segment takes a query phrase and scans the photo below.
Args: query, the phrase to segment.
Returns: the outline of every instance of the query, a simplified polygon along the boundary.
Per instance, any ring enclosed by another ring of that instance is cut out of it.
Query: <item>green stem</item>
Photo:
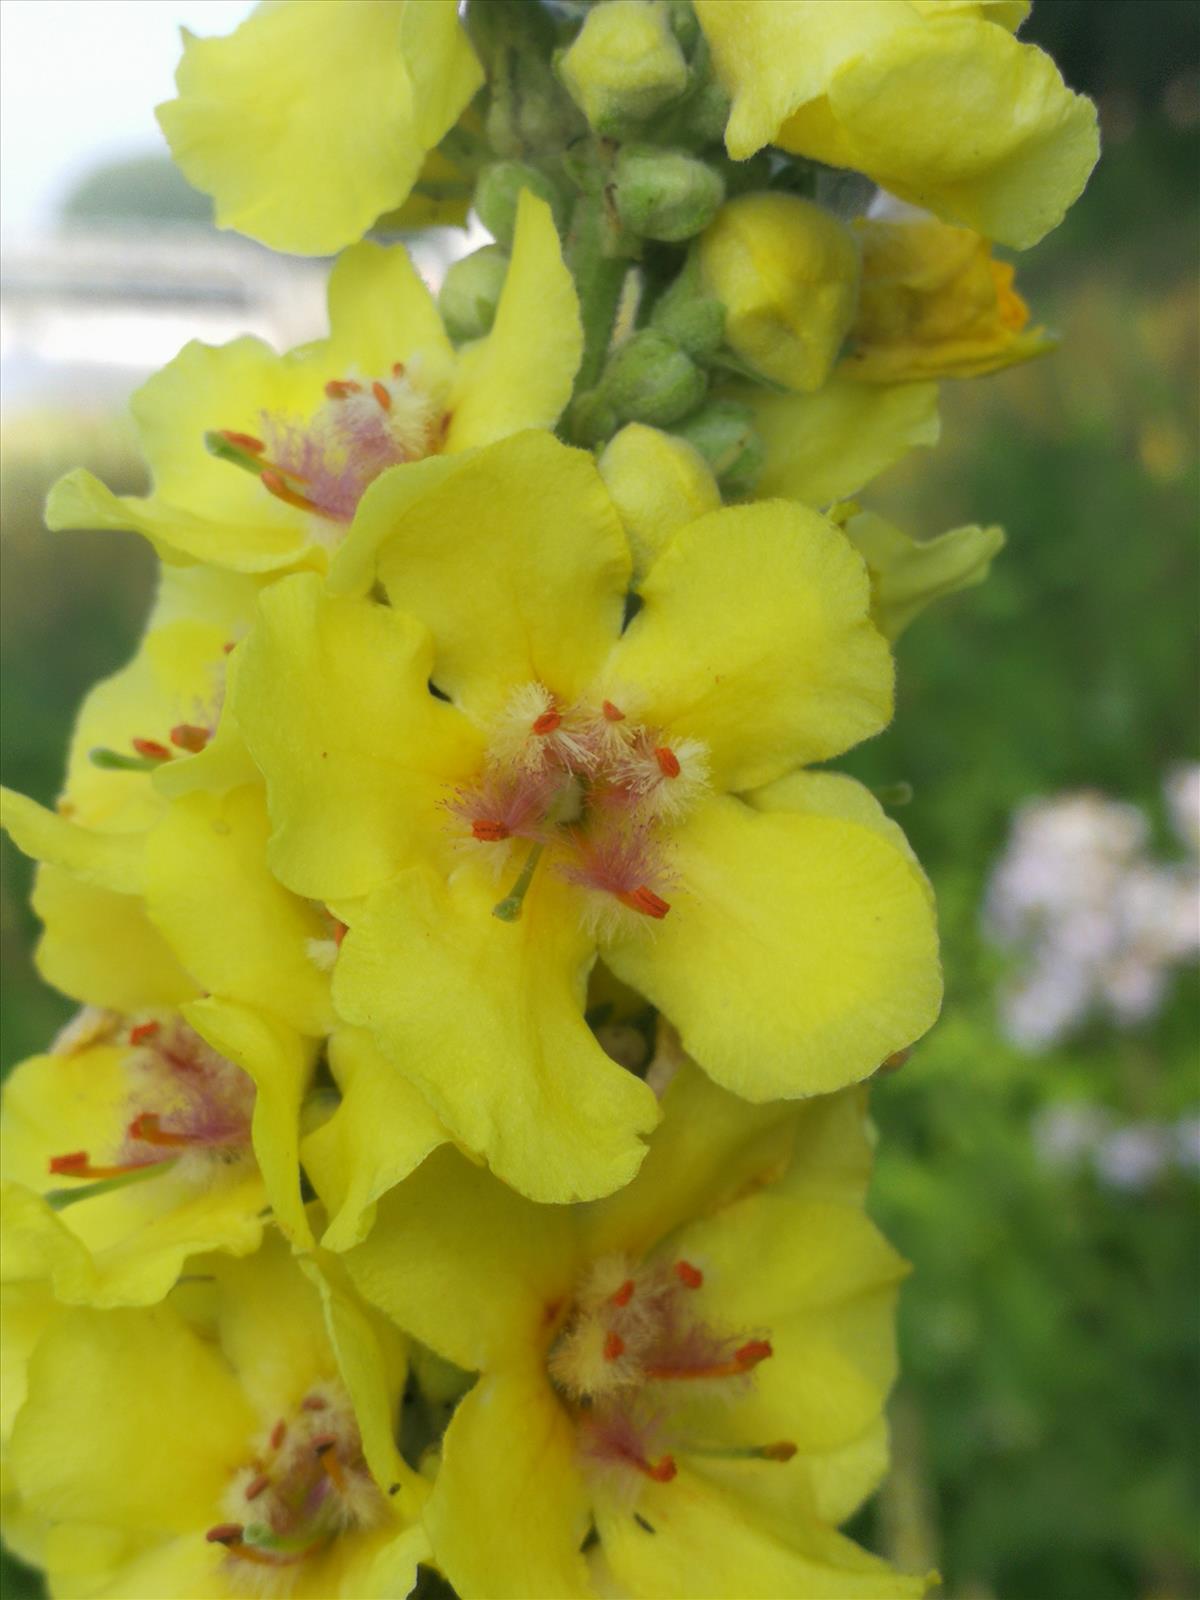
[[[520,916],[524,899],[532,881],[534,872],[545,848],[542,843],[537,843],[533,847],[512,889],[493,909],[493,915],[506,922],[516,921]]]
[[[627,258],[611,253],[612,225],[607,213],[603,192],[581,194],[576,202],[565,244],[565,259],[574,279],[580,305],[584,336],[584,351],[575,387],[577,395],[593,387],[600,376],[608,350],[626,273],[630,264]]]

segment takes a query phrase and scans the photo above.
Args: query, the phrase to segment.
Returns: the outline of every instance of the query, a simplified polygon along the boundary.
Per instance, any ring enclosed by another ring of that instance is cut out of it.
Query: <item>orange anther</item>
[[[314,503],[307,497],[287,484],[282,476],[275,469],[266,469],[260,475],[260,482],[274,497],[299,509],[313,511],[317,509]]]
[[[353,380],[339,380],[335,379],[328,381],[325,385],[325,394],[331,399],[342,400],[352,394],[360,392],[362,385]]]
[[[656,1463],[644,1462],[642,1468],[648,1477],[656,1482],[665,1483],[672,1481],[677,1473],[677,1467],[672,1455],[666,1454]]]
[[[310,1412],[318,1412],[327,1409],[327,1402],[323,1397],[317,1394],[313,1394],[305,1397],[301,1403],[301,1409]]]
[[[785,1462],[793,1458],[797,1452],[797,1445],[790,1441],[781,1441],[761,1447],[759,1454],[762,1459]]]
[[[346,924],[334,918],[333,938],[335,946],[339,948],[349,930]],[[310,1407],[310,1409],[317,1409],[317,1407]]]
[[[87,1152],[82,1150],[58,1156],[51,1157],[49,1161],[49,1169],[50,1173],[67,1174],[75,1172],[79,1169],[87,1166],[88,1162]]]
[[[222,646],[222,650],[224,654],[230,654],[236,647],[236,641],[226,641]]]
[[[625,1342],[620,1335],[611,1329],[606,1335],[603,1347],[604,1360],[614,1361],[620,1358],[625,1349]]]
[[[904,1048],[888,1056],[883,1062],[878,1070],[885,1073],[896,1071],[906,1063],[912,1053],[911,1048]]]
[[[738,1349],[735,1353],[734,1359],[743,1370],[748,1370],[763,1360],[773,1356],[773,1348],[767,1340],[752,1340]]]
[[[662,899],[645,885],[631,891],[617,891],[616,898],[629,909],[658,920],[664,919],[670,908],[669,903]]]
[[[163,761],[171,759],[171,752],[169,748],[158,741],[140,738],[132,738],[131,744],[135,751],[140,755],[150,760]]]
[[[483,819],[478,819],[472,822],[472,834],[475,839],[486,842],[500,842],[510,837],[509,829],[502,821]]]
[[[344,1491],[346,1487],[346,1481],[336,1449],[336,1438],[332,1435],[323,1435],[313,1441],[313,1449],[324,1472],[337,1489]]]
[[[372,392],[380,408],[386,412],[390,411],[392,404],[392,399],[390,393],[383,383],[377,380],[372,383]]]
[[[635,1288],[634,1279],[626,1279],[610,1298],[613,1305],[623,1308],[629,1303],[633,1296]]]
[[[703,1272],[685,1260],[681,1260],[675,1263],[673,1270],[675,1275],[686,1288],[693,1290],[700,1288],[703,1282]]]
[[[262,453],[265,448],[264,442],[256,437],[247,433],[230,430],[219,430],[219,436],[233,446],[242,448],[254,455]]]
[[[553,732],[562,724],[562,714],[557,708],[552,707],[536,718],[532,725],[532,732],[537,735],[547,735]]]
[[[392,367],[392,374],[394,378],[402,378],[406,370],[405,363],[401,361],[395,361]]]
[[[104,1166],[94,1166],[90,1162],[86,1151],[77,1151],[61,1156],[50,1157],[47,1170],[52,1174],[95,1180],[105,1180],[126,1175],[144,1169],[147,1165],[160,1166],[160,1163],[134,1163]]]
[[[219,1543],[226,1546],[239,1545],[242,1541],[244,1530],[243,1525],[232,1523],[223,1523],[210,1528],[205,1535],[207,1542]]]
[[[177,747],[196,754],[205,748],[210,736],[207,729],[198,725],[182,723],[170,729],[170,741]]]
[[[245,1497],[248,1501],[252,1501],[260,1496],[270,1485],[270,1478],[265,1474],[258,1474],[247,1487],[245,1491]]]
[[[280,1419],[275,1425],[271,1433],[269,1441],[272,1449],[277,1450],[280,1448],[286,1436],[287,1429],[285,1420]]]
[[[160,1024],[156,1021],[151,1020],[134,1026],[130,1029],[129,1038],[130,1045],[139,1045],[156,1035],[160,1030]]]
[[[618,708],[612,701],[604,700],[602,707],[603,714],[606,720],[613,722],[617,722],[625,720],[625,713]]]
[[[655,748],[654,753],[659,769],[663,776],[667,778],[674,778],[679,776],[681,770],[679,761],[673,750],[665,746]]]
[[[161,1128],[159,1116],[153,1113],[140,1113],[128,1126],[128,1133],[131,1138],[159,1146],[180,1147],[190,1145],[193,1141],[190,1136],[170,1132]]]

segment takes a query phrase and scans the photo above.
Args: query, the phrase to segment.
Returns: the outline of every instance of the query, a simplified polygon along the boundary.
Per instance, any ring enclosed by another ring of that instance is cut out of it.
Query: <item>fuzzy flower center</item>
[[[581,1455],[593,1466],[666,1484],[677,1475],[675,1451],[699,1455],[787,1461],[795,1454],[795,1446],[787,1441],[753,1447],[726,1447],[721,1441],[694,1436],[688,1417],[689,1402],[706,1391],[734,1402],[756,1367],[774,1354],[768,1339],[731,1333],[711,1324],[701,1306],[704,1272],[689,1260],[633,1262],[622,1255],[597,1258],[582,1276],[547,1360],[550,1378],[575,1418]]]
[[[422,382],[418,368],[396,361],[387,377],[343,377],[325,383],[325,401],[309,419],[277,412],[261,411],[257,435],[225,429],[208,433],[204,439],[209,452],[258,476],[264,489],[277,499],[333,524],[349,524],[366,489],[388,467],[423,458],[441,448],[448,419],[439,398]]]
[[[493,909],[502,920],[516,920],[536,868],[547,855],[555,871],[585,892],[588,918],[598,932],[607,932],[626,915],[660,921],[671,909],[665,894],[671,878],[668,856],[669,832],[707,789],[708,765],[706,747],[694,739],[671,740],[663,731],[633,718],[610,700],[584,700],[567,707],[541,683],[528,683],[515,690],[492,727],[482,769],[475,782],[457,788],[447,803],[450,813],[483,848],[502,851],[497,864],[502,866],[516,841],[528,846],[512,889]]]
[[[224,1501],[230,1519],[207,1530],[207,1541],[225,1546],[231,1566],[289,1569],[322,1549],[340,1533],[378,1523],[386,1503],[366,1468],[359,1433],[346,1392],[336,1383],[320,1383],[310,1388],[290,1414],[280,1418],[253,1444],[250,1460],[235,1472]]]
[[[124,1133],[108,1163],[96,1164],[85,1150],[51,1157],[49,1167],[51,1174],[93,1180],[114,1179],[170,1167],[177,1175],[201,1185],[252,1160],[251,1125],[256,1093],[254,1083],[243,1070],[216,1052],[180,1018],[150,1018],[130,1025],[126,1038],[131,1049],[126,1058],[128,1093],[122,1117]]]

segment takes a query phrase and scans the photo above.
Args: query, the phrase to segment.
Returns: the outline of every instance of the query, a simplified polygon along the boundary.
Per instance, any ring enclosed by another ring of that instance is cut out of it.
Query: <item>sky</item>
[[[53,221],[55,208],[82,175],[102,160],[166,151],[152,108],[174,94],[173,73],[180,53],[179,26],[200,34],[226,34],[253,9],[248,0],[0,0],[0,232],[6,240],[30,238]]]

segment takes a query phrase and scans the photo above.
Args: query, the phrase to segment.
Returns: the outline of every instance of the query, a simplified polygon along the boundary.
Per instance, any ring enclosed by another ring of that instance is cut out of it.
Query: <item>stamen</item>
[[[136,1046],[155,1036],[160,1030],[160,1024],[156,1021],[152,1020],[133,1026],[129,1031],[129,1042],[130,1046]]]
[[[255,436],[230,430],[211,430],[204,433],[203,440],[206,450],[216,458],[258,475],[263,471],[264,463],[259,459],[265,448],[264,442]]]
[[[753,1459],[773,1461],[783,1463],[792,1459],[797,1453],[797,1445],[791,1441],[784,1440],[764,1445],[737,1447],[686,1445],[687,1454],[722,1460]]]
[[[678,758],[673,750],[666,746],[654,748],[654,755],[660,771],[664,777],[673,779],[679,776],[681,769]]]
[[[643,1369],[646,1378],[661,1381],[702,1379],[741,1376],[773,1354],[772,1346],[766,1340],[753,1340],[739,1348],[729,1360],[701,1366],[648,1366]]]
[[[372,392],[377,403],[383,411],[390,412],[392,405],[392,399],[390,393],[382,382],[377,380],[372,383]]]
[[[677,1466],[671,1454],[664,1454],[657,1463],[652,1463],[644,1459],[633,1462],[645,1475],[655,1482],[664,1484],[673,1480],[677,1474]]]
[[[510,892],[493,909],[493,915],[506,922],[514,922],[520,917],[524,899],[531,884],[535,870],[544,850],[543,843],[536,843],[532,848],[521,871]]]
[[[602,705],[602,709],[605,719],[611,722],[617,722],[625,720],[625,713],[609,700],[605,700]]]
[[[154,1113],[141,1113],[129,1124],[128,1133],[131,1138],[155,1145],[166,1147],[185,1147],[195,1142],[191,1136],[172,1132],[161,1128],[159,1116]]]
[[[253,1501],[269,1488],[271,1480],[266,1473],[258,1475],[247,1487],[245,1491],[245,1497],[247,1501]]]
[[[327,381],[324,387],[324,391],[327,397],[334,400],[342,400],[353,394],[361,392],[362,385],[353,380],[335,380]]]
[[[675,1275],[685,1288],[692,1290],[699,1289],[703,1282],[703,1272],[685,1260],[680,1260],[674,1264],[673,1271]]]
[[[91,1164],[86,1151],[78,1151],[49,1158],[48,1171],[52,1174],[98,1180],[108,1180],[142,1172],[149,1167],[161,1167],[169,1164],[164,1162],[134,1162],[101,1166]]]
[[[88,758],[93,765],[102,770],[147,772],[152,771],[160,764],[159,760],[129,755],[103,747],[95,747],[89,751]]]
[[[535,735],[544,736],[556,731],[562,722],[562,714],[556,707],[552,707],[536,718],[532,725],[532,731]]]
[[[130,742],[138,754],[148,760],[158,763],[172,759],[172,753],[168,747],[157,741],[143,738],[132,738]]]
[[[611,1295],[610,1300],[613,1305],[623,1308],[629,1303],[633,1296],[635,1288],[634,1280],[630,1278],[625,1280],[615,1292]]]
[[[230,445],[244,449],[252,454],[259,455],[265,450],[265,444],[261,439],[247,433],[230,430],[220,430],[221,437]]]
[[[472,834],[475,839],[484,842],[500,842],[506,840],[511,836],[510,831],[506,824],[499,820],[477,819],[472,822]]]
[[[608,1361],[614,1361],[620,1358],[625,1350],[625,1340],[614,1330],[610,1330],[605,1337],[603,1348],[604,1359]]]
[[[643,885],[632,891],[616,891],[616,897],[621,904],[638,913],[660,920],[666,917],[670,908],[669,904],[646,886]]]
[[[310,1412],[319,1412],[327,1409],[327,1400],[321,1395],[314,1394],[305,1397],[301,1403],[301,1409]]]
[[[273,1428],[269,1441],[271,1448],[277,1451],[281,1446],[286,1436],[287,1430],[286,1422],[281,1418]]]
[[[311,499],[291,487],[275,469],[264,469],[261,474],[261,483],[274,496],[282,501],[299,509],[315,512],[319,509]]]
[[[182,723],[172,728],[169,735],[171,742],[179,748],[195,753],[202,751],[206,746],[210,736],[207,729],[198,725]]]
[[[243,1539],[244,1529],[243,1525],[235,1523],[222,1523],[211,1528],[205,1533],[206,1542],[219,1543],[228,1547],[240,1545]]]
[[[401,361],[395,361],[392,367],[392,376],[398,379],[403,377],[406,370],[405,363]]]

